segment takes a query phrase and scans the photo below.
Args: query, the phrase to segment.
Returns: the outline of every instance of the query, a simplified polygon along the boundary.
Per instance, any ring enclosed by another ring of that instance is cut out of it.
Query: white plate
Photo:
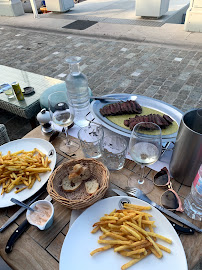
[[[44,154],[48,155],[49,160],[52,162],[48,165],[51,169],[51,171],[41,174],[40,173],[41,181],[36,181],[31,189],[26,189],[16,194],[15,193],[15,188],[9,193],[5,193],[2,195],[0,195],[0,208],[6,207],[14,205],[10,200],[12,198],[18,199],[19,201],[23,201],[27,199],[36,193],[47,181],[50,175],[54,169],[56,161],[56,152],[52,144],[45,140],[36,138],[24,138],[26,139],[21,139],[13,141],[12,141],[1,146],[0,147],[0,153],[1,151],[4,156],[10,149],[11,153],[14,152],[24,149],[26,151],[30,151],[34,149],[35,148],[37,148],[43,152]],[[2,187],[1,185],[0,189],[0,193],[1,193]]]
[[[121,266],[131,260],[116,253],[112,249],[90,256],[90,251],[102,246],[96,242],[101,234],[98,232],[94,234],[91,234],[92,226],[97,221],[105,214],[109,213],[115,209],[119,209],[119,202],[125,198],[129,199],[131,203],[146,206],[150,205],[149,204],[133,197],[115,196],[100,201],[91,206],[80,215],[73,224],[68,233],[64,241],[61,252],[60,259],[59,270],[65,270],[69,269],[78,270],[84,269],[93,270],[121,270]],[[184,250],[180,240],[176,232],[168,220],[157,209],[153,208],[148,212],[152,214],[156,225],[155,232],[169,238],[174,242],[170,245],[158,239],[158,243],[162,244],[171,249],[171,255],[163,251],[163,258],[158,259],[152,254],[128,269],[143,270],[143,269],[168,270],[174,269],[181,270],[186,270],[188,269]]]

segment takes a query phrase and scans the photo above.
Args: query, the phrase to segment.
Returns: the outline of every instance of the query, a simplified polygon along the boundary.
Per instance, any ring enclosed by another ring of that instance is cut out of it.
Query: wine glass
[[[68,105],[68,98],[66,93],[61,91],[59,91],[49,95],[48,100],[50,114],[53,124],[53,129],[58,129],[56,130],[64,131],[67,139],[62,141],[60,145],[59,149],[65,153],[72,153],[76,151],[79,147],[79,144],[72,138],[70,139],[68,135],[68,127],[73,124],[74,118],[74,108]]]
[[[142,190],[146,194],[152,191],[154,186],[152,181],[145,179],[144,174],[144,166],[152,164],[156,162],[159,158],[161,154],[162,143],[161,128],[156,124],[149,122],[142,122],[135,125],[132,132],[130,139],[129,146],[129,151],[132,158],[135,162],[141,166],[140,175],[139,180],[134,176],[130,176],[128,180],[128,186],[138,188]]]

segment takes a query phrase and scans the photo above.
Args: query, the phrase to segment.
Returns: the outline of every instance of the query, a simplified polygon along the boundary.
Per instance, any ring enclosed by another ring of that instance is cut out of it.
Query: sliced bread
[[[99,187],[99,182],[98,184],[97,180],[93,179],[95,180],[86,181],[85,184],[86,192],[90,195],[91,195],[97,191]]]
[[[62,181],[62,189],[66,192],[72,192],[76,190],[82,183],[82,181],[80,181],[76,183],[71,182],[68,177],[65,177]]]

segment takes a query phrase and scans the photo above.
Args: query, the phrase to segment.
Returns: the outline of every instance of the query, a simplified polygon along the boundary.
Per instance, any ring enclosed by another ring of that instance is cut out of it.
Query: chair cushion
[[[5,125],[1,124],[0,125],[0,145],[1,145],[10,141],[9,136],[8,137],[7,131]]]
[[[55,86],[52,86],[43,92],[40,97],[40,104],[42,110],[44,108],[48,110],[48,96],[53,93],[60,91],[62,91],[66,92],[67,90],[65,82],[62,82],[64,83],[53,85]],[[89,92],[90,97],[92,94],[92,92],[90,88],[88,86]]]

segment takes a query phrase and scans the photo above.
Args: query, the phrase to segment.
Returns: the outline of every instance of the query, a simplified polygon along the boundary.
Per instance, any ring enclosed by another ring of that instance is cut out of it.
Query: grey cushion
[[[67,92],[67,90],[65,82],[62,82],[64,83],[54,85],[50,87],[41,94],[40,99],[40,104],[42,110],[44,108],[48,110],[49,109],[48,102],[48,96],[53,93],[60,91]],[[90,97],[92,94],[92,92],[90,88],[88,87]]]
[[[0,145],[1,145],[10,141],[9,136],[8,137],[7,131],[5,125],[1,124],[0,125]]]
[[[41,94],[40,99],[40,103],[41,109],[46,108],[47,110],[49,106],[48,105],[48,96],[53,93],[60,91],[64,91],[65,92],[67,91],[66,86],[66,85],[63,81],[63,83],[55,85],[50,87]]]

